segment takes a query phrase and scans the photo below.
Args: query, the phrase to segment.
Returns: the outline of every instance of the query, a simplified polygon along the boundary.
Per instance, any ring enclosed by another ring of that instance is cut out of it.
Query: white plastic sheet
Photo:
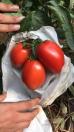
[[[48,73],[47,76],[46,82],[45,83],[42,87],[37,90],[36,90],[33,92],[26,87],[23,83],[19,72],[13,68],[11,63],[10,56],[10,52],[14,45],[19,41],[23,41],[24,38],[32,38],[36,39],[38,37],[43,40],[45,40],[49,39],[54,41],[59,45],[60,45],[58,39],[57,35],[54,28],[49,26],[43,26],[43,27],[36,31],[33,31],[22,33],[17,34],[11,38],[10,42],[7,44],[7,48],[5,53],[2,59],[2,63],[3,81],[3,87],[4,91],[7,91],[7,96],[5,100],[5,102],[9,102],[7,101],[14,102],[34,98],[41,95],[42,98],[41,105],[45,107],[45,106],[49,105],[59,96],[64,93],[67,89],[74,81],[74,67],[71,62],[71,59],[65,55],[64,54],[65,63],[60,73],[56,75]],[[42,111],[32,122],[30,126],[26,131],[27,132],[38,132],[36,131],[43,132],[52,132],[52,129],[50,124],[43,111],[42,109]],[[35,125],[35,129],[34,127]]]

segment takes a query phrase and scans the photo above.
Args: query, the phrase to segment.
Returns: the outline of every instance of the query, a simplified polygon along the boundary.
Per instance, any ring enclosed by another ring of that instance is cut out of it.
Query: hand
[[[6,132],[4,131],[11,132],[20,132],[20,131],[24,129],[22,128],[27,128],[30,124],[34,117],[38,114],[39,110],[38,108],[32,111],[28,112],[27,110],[28,110],[34,107],[40,103],[40,101],[37,97],[36,99],[34,99],[30,101],[23,101],[15,103],[1,102],[0,103],[0,132]],[[0,101],[2,101],[6,96],[5,94],[0,96]],[[16,131],[11,131],[14,129]]]
[[[13,16],[5,15],[4,13],[0,13],[0,32],[9,32],[16,31],[20,29],[20,23],[19,25],[20,21],[24,18],[23,16],[19,17],[17,16]],[[5,4],[0,2],[0,11],[5,12],[17,12],[19,9],[20,8],[16,5],[9,4]]]

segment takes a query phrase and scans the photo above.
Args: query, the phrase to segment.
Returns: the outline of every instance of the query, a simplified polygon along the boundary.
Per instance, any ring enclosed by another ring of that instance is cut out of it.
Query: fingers
[[[17,17],[13,16],[10,16],[3,14],[0,13],[0,32],[4,32],[2,33],[6,32],[10,32],[17,31],[20,29],[20,25],[18,23],[25,17],[21,16],[22,17],[15,16]],[[0,11],[7,12],[17,12],[19,10],[19,6],[10,4],[5,4],[1,2],[0,3]]]
[[[6,23],[4,24],[8,23],[12,24],[10,23],[18,23],[23,19],[25,18],[22,16],[21,17],[11,16],[5,15],[0,13],[0,23]]]
[[[20,25],[16,23],[18,23],[25,17],[21,16],[21,17],[10,16],[2,14],[0,14],[0,24],[1,22],[0,27],[0,32],[9,32],[18,31],[20,29]],[[3,23],[5,24],[2,24]],[[6,25],[6,23],[7,23],[7,24]]]
[[[16,130],[16,131],[19,132],[21,131],[18,131],[17,130],[20,129],[28,128],[30,124],[30,122],[24,122],[16,124]],[[23,132],[23,131],[22,130],[22,132]]]
[[[5,102],[0,103],[0,131],[1,129],[2,128],[11,129],[13,128],[18,130],[21,129],[25,128],[29,126],[31,122],[34,118],[39,112],[39,108],[36,108],[30,111],[29,110],[33,108],[40,103],[40,99],[36,98],[38,99],[34,99],[30,101],[26,101],[15,103],[5,103],[7,102],[3,103]],[[2,94],[1,99],[3,99],[3,95]]]
[[[30,109],[36,106],[37,105],[39,105],[40,101],[40,99],[38,98],[34,99],[33,99],[29,101],[26,101],[14,103],[12,105],[13,109],[15,109],[17,111],[25,111]]]
[[[35,109],[33,112],[19,113],[19,116],[17,118],[17,122],[16,119],[11,122],[14,122],[15,123],[14,127],[16,130],[23,129],[29,127],[30,124],[33,119],[35,118],[39,111],[39,109]]]
[[[10,4],[5,4],[0,2],[0,11],[9,12],[15,12],[19,10],[19,6]]]
[[[35,109],[35,110],[31,112],[21,113],[17,112],[19,113],[13,112],[12,111],[12,115],[10,112],[9,116],[5,117],[5,118],[4,122],[1,118],[0,129],[3,127],[4,128],[12,129],[12,128],[16,129],[14,128],[19,129],[25,128],[29,126],[31,122],[38,113],[39,111],[39,109]]]
[[[39,112],[39,108],[36,109],[31,112],[26,112],[26,114],[24,118],[25,118],[26,121],[30,121],[30,122],[35,118],[33,117],[37,117],[36,116]],[[24,116],[24,112],[23,115]]]
[[[4,100],[6,97],[6,93],[2,93],[4,94],[0,95],[0,102]]]
[[[17,119],[17,123],[20,122],[26,122],[29,121],[30,123],[39,112],[39,108],[37,108],[31,112],[18,113]]]
[[[14,24],[0,24],[0,32],[9,32],[18,31],[20,29],[20,25],[18,24],[12,25]]]

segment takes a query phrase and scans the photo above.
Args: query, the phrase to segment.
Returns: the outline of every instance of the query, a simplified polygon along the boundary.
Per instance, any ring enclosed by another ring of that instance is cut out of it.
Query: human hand
[[[40,99],[36,98],[37,99],[33,99],[29,101],[23,101],[14,103],[2,102],[1,101],[6,97],[5,93],[4,95],[1,95],[0,98],[0,132],[6,132],[4,131],[11,132],[17,132],[23,130],[23,129],[28,127],[35,116],[38,114],[39,110],[38,108],[37,108],[32,111],[28,112],[27,110],[31,109],[40,103]]]
[[[21,17],[16,16],[12,16],[6,15],[2,13],[0,13],[0,32],[7,32],[18,31],[20,28],[20,23],[19,25],[20,21],[25,17],[21,16]],[[17,12],[19,10],[19,6],[10,4],[5,4],[1,2],[0,3],[0,11],[5,12]]]

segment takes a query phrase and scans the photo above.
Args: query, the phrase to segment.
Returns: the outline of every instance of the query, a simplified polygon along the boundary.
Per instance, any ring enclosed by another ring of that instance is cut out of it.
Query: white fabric
[[[59,45],[60,45],[58,39],[57,35],[54,28],[49,26],[43,26],[43,27],[36,31],[32,31],[23,33],[16,34],[14,37],[13,35],[10,41],[7,45],[7,49],[2,59],[2,63],[3,81],[3,87],[4,91],[7,91],[7,96],[5,100],[3,101],[8,102],[8,101],[12,102],[16,102],[17,101],[30,99],[41,95],[42,96],[42,100],[41,105],[45,107],[45,106],[49,105],[59,96],[64,93],[67,89],[74,81],[74,67],[71,62],[71,59],[65,55],[64,54],[65,63],[62,69],[60,74],[54,75],[53,73],[53,75],[49,73],[47,74],[47,78],[45,83],[44,86],[37,90],[33,92],[26,87],[23,83],[19,72],[13,68],[11,62],[10,58],[10,54],[11,50],[16,43],[16,41],[23,41],[24,38],[32,38],[36,39],[38,37],[42,39],[42,40],[46,40],[49,39],[54,41]],[[29,128],[26,129],[25,132],[52,132],[52,129],[50,124],[43,111],[43,109],[39,114],[32,122]],[[62,47],[61,45],[60,47]]]

